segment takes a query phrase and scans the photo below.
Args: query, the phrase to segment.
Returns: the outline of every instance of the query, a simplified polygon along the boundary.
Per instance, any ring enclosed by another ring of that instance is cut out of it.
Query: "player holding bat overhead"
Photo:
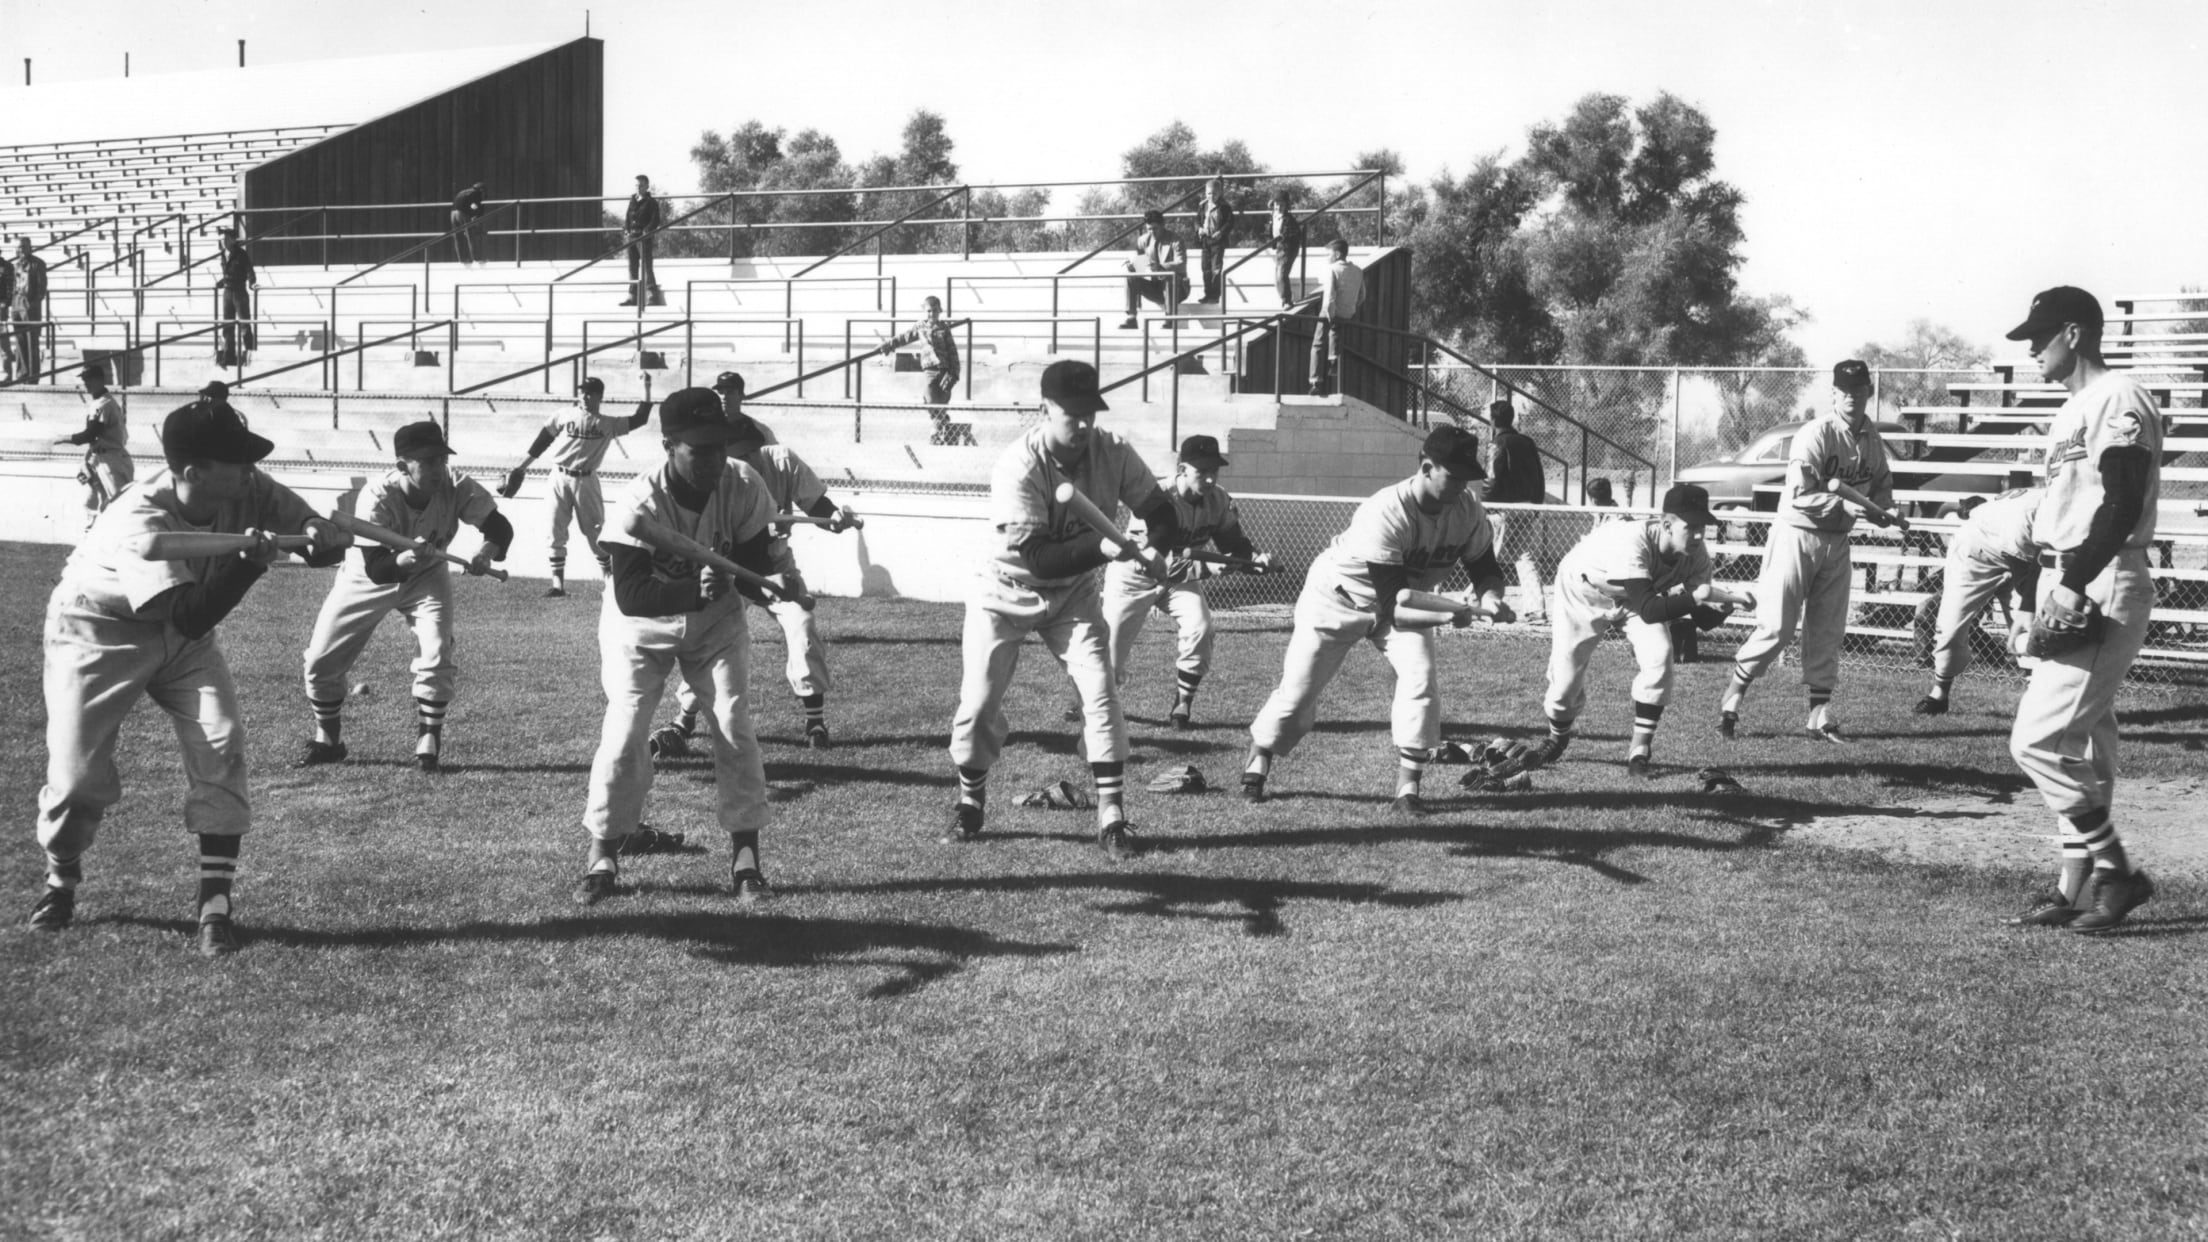
[[[1515,619],[1502,597],[1505,582],[1494,557],[1492,529],[1484,508],[1468,486],[1485,477],[1476,436],[1450,425],[1432,429],[1423,442],[1417,473],[1362,502],[1348,527],[1312,565],[1295,608],[1293,634],[1286,649],[1282,680],[1249,728],[1253,744],[1240,782],[1245,799],[1263,801],[1274,759],[1288,755],[1315,724],[1318,698],[1357,642],[1369,641],[1384,654],[1396,672],[1393,735],[1399,758],[1394,813],[1424,815],[1422,772],[1440,743],[1440,708],[1433,628],[1396,624],[1397,592],[1435,587],[1460,562],[1466,567],[1485,614],[1502,623]]]
[[[757,579],[780,585],[795,571],[788,549],[773,525],[775,509],[763,478],[726,453],[731,433],[719,400],[709,388],[686,388],[669,395],[659,406],[666,463],[632,481],[614,498],[602,542],[613,568],[601,609],[598,633],[607,710],[591,771],[583,824],[590,838],[584,875],[572,895],[586,906],[616,894],[621,842],[639,826],[653,776],[648,747],[652,717],[672,669],[711,706],[718,823],[730,835],[732,883],[738,900],[748,905],[770,895],[760,858],[759,836],[769,817],[763,761],[753,731],[748,672],[750,643],[744,596],[768,600]],[[700,567],[699,560],[724,560],[728,568]]]
[[[1848,617],[1852,567],[1849,538],[1859,511],[1879,525],[1893,524],[1893,482],[1883,441],[1869,409],[1873,383],[1866,363],[1850,359],[1834,366],[1829,410],[1793,436],[1778,517],[1771,525],[1758,587],[1757,627],[1736,651],[1736,665],[1721,703],[1720,734],[1729,739],[1736,735],[1738,715],[1749,685],[1776,663],[1799,623],[1802,631],[1801,663],[1809,701],[1808,736],[1836,743],[1848,742],[1830,715],[1830,700],[1838,679],[1839,657]]]
[[[122,790],[114,756],[119,729],[141,696],[153,699],[173,720],[186,775],[185,829],[197,835],[200,864],[197,907],[200,951],[211,956],[237,949],[231,902],[241,836],[249,827],[244,739],[234,683],[213,632],[279,555],[273,534],[306,533],[315,541],[309,564],[335,564],[348,539],[297,496],[254,468],[274,446],[251,432],[225,401],[205,400],[172,411],[163,422],[162,441],[168,467],[109,504],[69,559],[47,609],[44,640],[44,692],[49,760],[38,804],[37,839],[46,856],[47,886],[28,919],[32,930],[58,932],[71,923],[84,855]],[[255,534],[254,547],[198,559],[146,559],[144,539],[172,532]]]
[[[1714,524],[1705,488],[1679,483],[1666,490],[1659,519],[1602,523],[1581,539],[1559,564],[1545,705],[1549,734],[1527,766],[1554,764],[1566,750],[1586,700],[1586,674],[1602,636],[1621,626],[1639,666],[1632,688],[1633,729],[1626,762],[1629,774],[1648,777],[1654,735],[1673,688],[1672,622],[1689,617],[1706,630],[1729,616],[1733,605],[1712,599],[1712,562],[1704,543],[1704,531]]]
[[[443,723],[457,682],[450,554],[445,551],[464,522],[481,530],[484,544],[464,565],[468,574],[493,574],[492,561],[503,560],[514,531],[484,486],[448,468],[451,451],[437,422],[421,421],[401,427],[393,436],[397,467],[363,496],[371,508],[367,522],[417,542],[404,549],[363,541],[360,558],[348,560],[324,602],[304,656],[304,689],[314,715],[315,730],[300,761],[305,766],[345,760],[341,716],[350,672],[383,618],[396,609],[414,628],[419,654],[411,665],[417,714],[415,761],[422,772],[436,772],[441,764]]]
[[[1086,749],[1096,790],[1100,848],[1117,862],[1140,848],[1124,811],[1124,766],[1129,747],[1124,719],[1114,686],[1095,568],[1118,556],[1144,555],[1163,573],[1158,551],[1178,546],[1176,512],[1137,453],[1119,436],[1093,426],[1098,412],[1107,409],[1093,365],[1060,359],[1041,374],[1042,422],[1004,450],[994,465],[989,515],[999,538],[969,598],[962,639],[963,677],[949,748],[961,788],[945,843],[974,841],[984,828],[988,772],[999,758],[1009,726],[1003,705],[1025,636],[1036,632],[1063,665],[1082,696]],[[1124,502],[1146,525],[1150,552],[1123,544],[1110,548],[1097,527],[1110,525],[1098,509]]]

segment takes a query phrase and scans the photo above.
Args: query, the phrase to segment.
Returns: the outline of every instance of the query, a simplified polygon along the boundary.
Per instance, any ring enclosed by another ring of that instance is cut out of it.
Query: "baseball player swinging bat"
[[[153,532],[134,537],[123,544],[127,551],[149,561],[194,560],[252,551],[262,537],[244,533],[188,532]],[[313,537],[305,535],[268,535],[279,550],[288,552],[308,550],[313,544]]]
[[[1909,520],[1900,514],[1871,500],[1845,481],[1836,478],[1828,481],[1826,490],[1841,499],[1860,508],[1878,525],[1894,525],[1904,532],[1912,529]]]
[[[1100,509],[1069,482],[1061,482],[1055,492],[1055,499],[1093,530],[1120,547],[1133,550],[1154,576],[1162,578],[1168,573],[1163,558],[1157,551],[1146,549],[1108,517]]]
[[[433,557],[467,570],[471,563],[468,559],[446,551],[425,546],[422,542],[380,525],[357,518],[338,510],[334,510],[328,515],[333,524],[354,537],[402,551],[413,551],[419,556]],[[508,581],[509,575],[506,570],[490,566],[485,573],[499,581]]]
[[[745,583],[777,599],[799,599],[772,579],[757,573],[720,554],[701,542],[663,524],[632,512],[625,521],[623,533],[656,552],[683,558],[701,566],[713,569],[737,581]]]

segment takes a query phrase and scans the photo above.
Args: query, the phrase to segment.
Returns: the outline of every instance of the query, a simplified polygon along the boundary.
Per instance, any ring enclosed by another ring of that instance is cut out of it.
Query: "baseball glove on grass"
[[[2033,617],[2025,652],[2028,656],[2039,659],[2056,658],[2098,641],[2105,619],[2098,606],[2089,599],[2081,610],[2066,609],[2050,598]]]
[[[655,729],[648,740],[650,754],[655,758],[675,758],[686,757],[691,754],[686,737],[678,726],[668,724]]]
[[[1147,789],[1151,792],[1170,794],[1192,793],[1201,792],[1209,787],[1202,774],[1192,766],[1184,764],[1168,767],[1147,783]]]

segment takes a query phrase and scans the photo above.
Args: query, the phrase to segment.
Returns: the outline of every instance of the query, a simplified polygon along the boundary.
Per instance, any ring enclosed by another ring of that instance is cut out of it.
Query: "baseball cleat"
[[[820,750],[832,749],[832,745],[829,732],[825,724],[816,722],[807,726],[804,738],[805,744],[809,749]]]
[[[616,873],[610,870],[594,870],[586,873],[571,894],[574,904],[589,906],[616,894]]]
[[[982,836],[985,811],[982,806],[962,801],[955,805],[952,822],[939,839],[943,844],[962,844],[977,841]]]
[[[1142,851],[1142,844],[1133,829],[1124,821],[1115,821],[1105,825],[1099,830],[1097,841],[1101,850],[1110,861],[1121,862],[1134,858]]]
[[[312,766],[340,762],[346,759],[348,752],[344,744],[337,742],[310,741],[306,745],[298,766]]]
[[[1389,810],[1390,816],[1403,817],[1422,817],[1428,815],[1429,811],[1421,795],[1414,793],[1399,794],[1393,800]]]
[[[1244,772],[1240,779],[1240,790],[1242,798],[1247,802],[1255,804],[1265,802],[1268,797],[1266,786],[1267,778],[1264,774],[1252,772]]]
[[[1810,739],[1840,745],[1849,745],[1853,743],[1853,739],[1845,735],[1836,724],[1828,722],[1820,726],[1805,726],[1804,735]]]
[[[201,955],[207,957],[223,956],[237,952],[241,944],[231,919],[225,914],[209,914],[200,919],[198,933],[198,950]]]
[[[433,774],[440,771],[441,734],[424,728],[419,730],[415,755],[415,761],[419,770],[424,773]]]
[[[1570,735],[1551,734],[1528,757],[1523,766],[1528,769],[1546,767],[1555,763],[1566,753],[1570,740]]]
[[[67,928],[73,920],[74,908],[74,889],[48,887],[35,905],[26,924],[30,930],[42,932],[58,932]]]
[[[1171,727],[1179,731],[1186,731],[1192,729],[1192,716],[1193,698],[1178,694],[1170,710],[1168,719]]]
[[[2088,908],[2066,924],[2069,930],[2087,934],[2112,930],[2123,923],[2130,912],[2153,897],[2156,889],[2144,870],[2134,871],[2127,875],[2108,869],[2095,869]]]
[[[1733,712],[1721,712],[1717,730],[1722,738],[1729,741],[1737,739],[1738,715]]]
[[[2056,927],[2067,925],[2082,912],[2056,890],[2048,890],[2034,896],[2031,905],[2020,914],[2008,920],[2009,925],[2024,927]]]
[[[1642,779],[1652,779],[1655,775],[1652,770],[1650,756],[1643,754],[1636,754],[1629,756],[1626,765],[1627,775]]]
[[[1947,714],[1949,708],[1948,700],[1926,696],[1919,701],[1913,709],[1914,714],[1927,716]]]
[[[554,586],[545,591],[543,597],[550,599],[566,598],[568,593],[563,587],[558,586]]]
[[[754,867],[732,871],[732,879],[736,900],[742,905],[755,905],[772,897],[771,889],[762,872]]]

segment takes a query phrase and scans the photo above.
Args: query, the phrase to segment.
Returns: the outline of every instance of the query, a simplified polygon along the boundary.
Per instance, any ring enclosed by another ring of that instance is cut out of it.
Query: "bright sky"
[[[1130,0],[1080,8],[1006,0],[819,0],[771,5],[704,0],[601,0],[588,20],[607,48],[607,193],[624,193],[639,170],[672,192],[693,186],[687,151],[702,129],[725,131],[746,120],[831,133],[849,160],[897,150],[902,124],[916,107],[943,114],[969,182],[1110,178],[1124,149],[1177,118],[1209,146],[1237,137],[1275,171],[1341,169],[1361,150],[1395,148],[1420,182],[1494,152],[1520,153],[1527,129],[1596,90],[1642,102],[1665,89],[1702,108],[1718,129],[1718,173],[1746,193],[1747,291],[1789,294],[1816,317],[1797,338],[1820,364],[1926,317],[1991,345],[2018,319],[2035,289],[2074,282],[2110,298],[2208,284],[2208,174],[2198,118],[2208,114],[2202,70],[2208,6],[2191,0],[1820,0],[1796,4],[1675,0],[1273,0],[1237,5]],[[0,0],[0,77],[17,86],[27,56],[40,84],[118,76],[127,50],[134,76],[234,66],[240,37],[253,64],[574,38],[583,33],[586,4],[533,0],[441,0],[345,5],[257,0]]]

